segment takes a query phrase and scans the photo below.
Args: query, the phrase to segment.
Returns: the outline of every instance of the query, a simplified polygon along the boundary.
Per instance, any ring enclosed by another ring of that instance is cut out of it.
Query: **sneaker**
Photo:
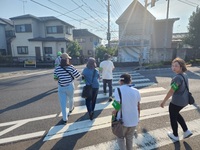
[[[113,99],[110,95],[109,100],[110,103]]]
[[[175,135],[171,132],[168,132],[167,134],[169,137],[170,138],[176,142],[177,141],[179,141],[179,137],[177,136],[173,136]]]
[[[74,106],[72,109],[72,110],[69,111],[69,113],[72,113],[73,109],[74,111]]]
[[[93,119],[94,112],[92,112],[94,111],[90,112],[89,116],[90,120],[94,120]]]
[[[183,137],[183,138],[187,138],[191,136],[193,133],[189,130],[188,130],[184,132]]]

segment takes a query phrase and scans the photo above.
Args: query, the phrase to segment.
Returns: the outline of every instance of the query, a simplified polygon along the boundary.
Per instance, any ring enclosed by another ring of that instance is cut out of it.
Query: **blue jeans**
[[[89,114],[94,111],[97,97],[98,93],[99,88],[98,90],[98,88],[93,88],[92,91],[92,97],[90,97],[86,98],[85,105],[86,103],[87,110]]]
[[[62,113],[63,121],[67,121],[68,119],[68,111],[71,110],[73,109],[74,105],[74,99],[73,101],[74,93],[74,83],[72,83],[67,86],[63,87],[59,85],[58,86],[58,95],[60,103],[60,105]],[[69,110],[68,110],[67,106],[69,106]]]

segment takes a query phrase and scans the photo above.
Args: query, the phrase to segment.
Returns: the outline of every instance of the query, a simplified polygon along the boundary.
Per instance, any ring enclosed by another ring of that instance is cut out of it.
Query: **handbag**
[[[85,85],[83,88],[82,92],[81,97],[86,99],[87,98],[92,96],[92,85],[95,73],[95,70],[94,70],[92,78],[92,83],[89,85]]]
[[[87,98],[91,96],[92,94],[92,85],[85,85],[83,88],[83,89],[81,97],[83,98]]]
[[[185,79],[182,74],[180,74],[183,78],[187,89],[188,91],[188,103],[191,105],[195,103],[194,97],[193,97],[191,92],[189,92],[189,89],[185,80]]]
[[[67,70],[65,69],[67,68],[61,67],[68,73],[69,73],[72,79],[72,82],[74,80],[74,76]]]
[[[114,113],[114,116],[112,116],[112,119],[111,123],[112,133],[119,138],[123,137],[124,136],[123,133],[123,127],[122,112],[122,106],[121,108],[120,118],[121,119],[117,120],[117,116],[118,110],[115,115]],[[120,104],[122,105],[122,101],[121,92],[119,88],[117,88],[119,94],[120,100]]]

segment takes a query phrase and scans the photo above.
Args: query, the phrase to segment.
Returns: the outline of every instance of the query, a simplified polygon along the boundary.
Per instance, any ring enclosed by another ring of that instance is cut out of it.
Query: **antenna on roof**
[[[25,14],[25,3],[27,3],[27,1],[25,0],[21,0],[19,1],[23,2],[23,14]]]

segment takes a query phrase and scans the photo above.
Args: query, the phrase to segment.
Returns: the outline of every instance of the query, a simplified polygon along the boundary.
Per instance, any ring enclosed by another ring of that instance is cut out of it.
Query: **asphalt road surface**
[[[102,88],[102,81],[100,87],[94,114],[94,118],[91,122],[87,113],[84,99],[80,98],[80,93],[84,84],[79,79],[75,81],[76,90],[74,98],[75,104],[75,109],[69,117],[67,125],[61,124],[62,115],[60,111],[59,103],[57,93],[57,84],[53,79],[53,69],[27,69],[26,71],[22,70],[0,71],[0,150],[71,150],[75,149],[88,150],[94,150],[98,149],[107,150],[119,150],[115,137],[111,132],[110,126],[112,107],[112,102],[108,102],[108,95],[103,95]],[[159,105],[168,90],[171,79],[174,75],[170,68],[143,70],[134,70],[134,68],[115,68],[113,83],[114,88],[118,86],[119,77],[122,73],[129,72],[132,76],[133,84],[138,88],[142,96],[141,105],[141,113],[140,122],[135,133],[133,149],[152,149],[169,150],[173,149],[180,150],[184,149],[191,150],[199,150],[200,132],[200,96],[199,92],[200,86],[200,66],[188,67],[188,70],[190,90],[194,96],[196,101],[196,105],[189,105],[181,111],[188,125],[189,129],[193,132],[193,136],[187,139],[182,139],[182,129],[179,127],[180,142],[175,142],[168,138],[167,131],[170,130],[170,125],[168,113],[168,102],[163,110]],[[80,71],[85,66],[76,66]]]

